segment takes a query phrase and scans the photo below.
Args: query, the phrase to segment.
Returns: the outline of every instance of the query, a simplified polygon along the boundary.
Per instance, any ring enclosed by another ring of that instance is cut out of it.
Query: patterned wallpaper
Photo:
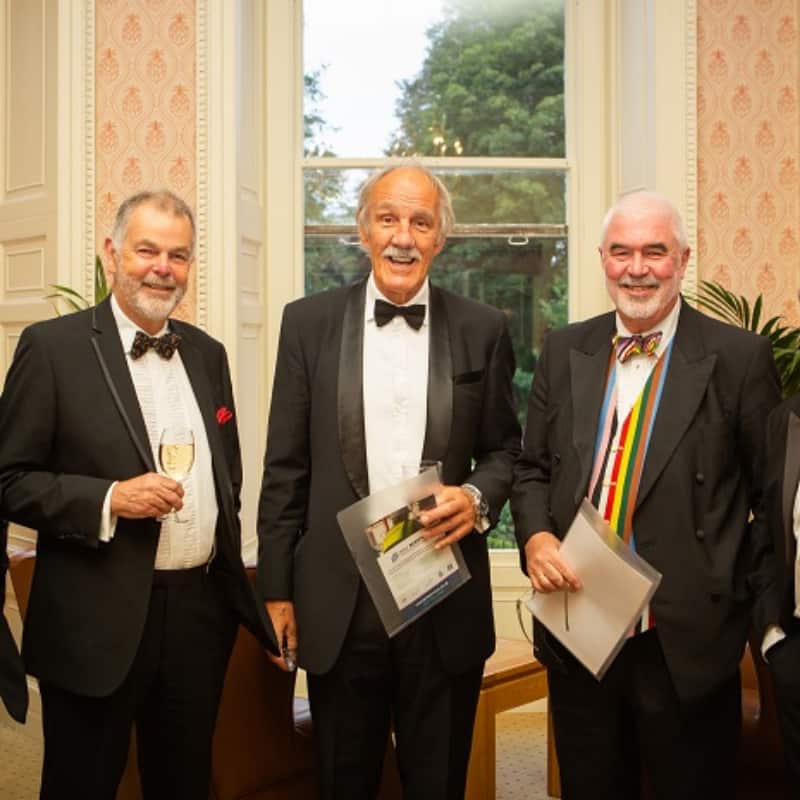
[[[800,41],[798,37],[798,0],[698,0],[698,134],[698,278],[719,280],[732,290],[752,298],[763,292],[767,313],[784,315],[790,323],[800,324],[800,307],[796,298],[800,283],[800,122],[797,93],[800,88]]]
[[[96,0],[95,64],[96,152],[96,210],[97,252],[101,252],[104,239],[111,226],[116,208],[125,197],[141,189],[167,187],[183,197],[192,207],[196,207],[196,93],[195,0]],[[174,316],[192,320],[196,317],[194,275],[190,290]]]

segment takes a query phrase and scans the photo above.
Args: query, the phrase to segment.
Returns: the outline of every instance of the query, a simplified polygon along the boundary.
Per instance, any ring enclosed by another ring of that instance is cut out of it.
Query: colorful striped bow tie
[[[135,360],[141,357],[147,350],[152,348],[159,356],[165,359],[171,359],[179,344],[181,338],[178,334],[171,332],[166,333],[159,337],[151,337],[141,331],[137,331],[134,340],[131,350],[131,357]]]
[[[656,331],[646,335],[615,336],[614,341],[617,357],[620,363],[624,363],[631,357],[635,355],[643,355],[654,357],[662,337],[662,331]]]

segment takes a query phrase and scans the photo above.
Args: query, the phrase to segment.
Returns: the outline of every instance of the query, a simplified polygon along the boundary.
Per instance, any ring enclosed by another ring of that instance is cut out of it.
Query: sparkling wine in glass
[[[195,454],[195,444],[193,431],[186,427],[167,427],[162,430],[159,443],[159,463],[164,474],[181,483],[188,475],[193,465]],[[172,514],[173,520],[180,523],[187,521],[178,517],[178,512],[173,509]]]

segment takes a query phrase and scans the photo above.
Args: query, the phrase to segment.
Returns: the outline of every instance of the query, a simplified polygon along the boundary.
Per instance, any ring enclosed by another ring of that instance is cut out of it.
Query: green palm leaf
[[[761,321],[763,310],[763,296],[759,293],[752,305],[745,296],[735,294],[715,281],[700,281],[696,294],[687,293],[687,298],[698,306],[714,314],[724,321],[766,337],[770,340],[776,365],[780,377],[784,398],[800,391],[800,328],[788,326],[782,322],[782,316],[772,316],[762,326]]]

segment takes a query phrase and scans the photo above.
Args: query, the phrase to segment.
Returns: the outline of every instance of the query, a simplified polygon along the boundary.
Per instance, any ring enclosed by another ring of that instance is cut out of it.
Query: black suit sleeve
[[[787,579],[794,571],[783,564],[786,550],[782,520],[781,497],[776,491],[768,492],[763,480],[767,475],[767,465],[783,464],[787,439],[787,416],[784,406],[771,413],[767,422],[764,449],[764,468],[761,472],[762,481],[758,507],[755,511],[751,525],[752,561],[750,580],[755,599],[753,622],[757,635],[761,640],[770,625],[780,625],[784,605],[781,590],[782,582],[779,578],[779,572],[786,572]],[[780,488],[781,483],[772,488]]]
[[[265,600],[287,600],[292,598],[292,569],[295,544],[305,523],[309,490],[310,462],[309,420],[311,399],[310,390],[300,339],[300,323],[293,315],[294,306],[288,306],[284,311],[279,342],[268,428],[268,433],[258,517],[259,556],[258,561],[258,585]]]
[[[4,515],[10,520],[63,540],[83,546],[97,547],[102,507],[112,481],[54,470],[52,466],[55,448],[67,449],[62,441],[56,441],[59,433],[56,429],[59,398],[51,360],[52,355],[43,336],[35,327],[26,329],[20,338],[0,402],[0,426],[4,433],[0,440],[0,487]],[[62,438],[67,438],[77,432],[61,431]],[[86,408],[87,424],[90,424],[92,409]]]
[[[545,340],[540,358],[536,365],[528,402],[527,416],[522,451],[515,468],[515,477],[511,503],[515,526],[515,533],[520,551],[524,560],[524,547],[531,535],[541,531],[555,532],[553,521],[549,513],[550,503],[550,485],[552,461],[548,440],[551,402],[555,402],[550,396],[550,366],[552,338],[548,336]]]
[[[771,411],[780,400],[780,390],[770,342],[763,338],[748,366],[742,387],[741,412],[739,431],[743,468],[750,491],[750,505],[752,515],[742,556],[747,582],[756,602],[756,619],[770,617],[777,623],[777,614],[771,610],[774,600],[775,562],[764,502],[764,480],[768,440],[767,435],[767,422]]]
[[[475,463],[473,472],[465,482],[472,484],[480,490],[489,507],[491,523],[496,524],[503,506],[508,498],[514,463],[520,451],[520,427],[517,419],[512,387],[515,362],[511,341],[507,326],[503,319],[503,325],[496,338],[491,356],[486,368],[485,380],[484,410],[481,418],[474,456]]]

